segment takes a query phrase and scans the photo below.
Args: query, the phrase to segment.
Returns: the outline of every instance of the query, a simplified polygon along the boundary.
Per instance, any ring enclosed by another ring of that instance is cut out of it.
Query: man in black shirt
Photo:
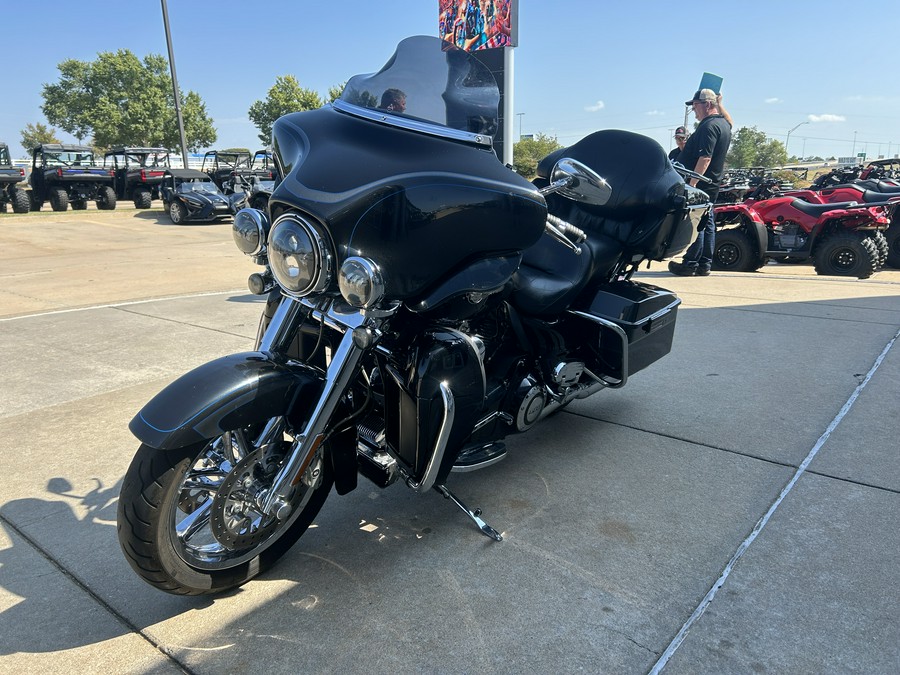
[[[731,122],[720,111],[720,98],[711,89],[703,89],[696,92],[692,100],[686,102],[693,110],[700,124],[687,141],[677,160],[688,169],[704,176],[704,180],[690,179],[689,183],[707,192],[713,204],[719,191],[719,184],[723,176],[725,160],[731,141]],[[681,263],[673,261],[669,263],[669,269],[672,273],[683,276],[705,276],[709,274],[713,258],[715,235],[715,218],[711,207],[699,228],[697,239],[689,247]]]
[[[680,126],[675,129],[674,137],[676,144],[676,148],[674,148],[669,152],[668,157],[671,161],[678,161],[678,158],[682,150],[684,149],[688,134],[684,126]]]

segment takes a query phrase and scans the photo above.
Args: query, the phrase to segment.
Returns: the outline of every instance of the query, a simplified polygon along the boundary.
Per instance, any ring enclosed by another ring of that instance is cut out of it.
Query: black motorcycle
[[[271,195],[267,213],[247,208],[237,214],[233,228],[236,245],[264,268],[251,278],[251,291],[269,295],[255,350],[214,360],[181,377],[148,402],[129,426],[142,443],[124,479],[119,502],[118,537],[130,564],[143,579],[162,590],[183,594],[213,593],[242,584],[273,564],[309,527],[333,487],[341,496],[356,488],[358,474],[384,488],[399,480],[420,494],[434,490],[457,504],[485,535],[499,541],[503,537],[447,488],[449,474],[491,466],[505,456],[504,437],[524,431],[576,399],[625,385],[629,377],[670,352],[679,300],[672,292],[631,280],[641,261],[671,257],[686,247],[709,201],[704,193],[686,185],[655,140],[623,131],[600,131],[543,161],[532,184],[501,163],[492,150],[500,94],[492,74],[472,56],[433,37],[405,39],[381,72],[351,78],[340,100],[317,110],[286,115],[273,126],[274,156],[281,181]]]

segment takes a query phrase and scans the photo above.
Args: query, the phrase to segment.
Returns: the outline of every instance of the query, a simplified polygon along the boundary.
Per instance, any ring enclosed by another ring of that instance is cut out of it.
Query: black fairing
[[[275,416],[289,414],[292,424],[299,425],[308,411],[303,404],[313,405],[318,398],[323,386],[321,376],[311,368],[299,363],[278,363],[265,354],[256,351],[223,357],[205,364],[184,375],[165,388],[146,404],[130,423],[129,428],[138,439],[152,447],[164,450],[182,447],[218,436],[225,432]]]
[[[292,114],[278,119],[273,130],[275,156],[286,177],[273,193],[269,207],[274,219],[286,209],[301,209],[326,225],[337,249],[338,265],[346,256],[367,256],[385,271],[386,298],[414,301],[423,297],[439,282],[458,269],[481,259],[520,252],[538,240],[543,230],[547,205],[534,186],[501,164],[491,150],[467,143],[401,129],[366,119],[327,106],[317,110]]]

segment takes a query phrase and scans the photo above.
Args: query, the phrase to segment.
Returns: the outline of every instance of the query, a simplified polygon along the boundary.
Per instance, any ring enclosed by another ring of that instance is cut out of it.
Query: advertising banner
[[[518,0],[438,0],[439,12],[439,36],[446,41],[468,51],[505,47],[516,47],[518,39]]]

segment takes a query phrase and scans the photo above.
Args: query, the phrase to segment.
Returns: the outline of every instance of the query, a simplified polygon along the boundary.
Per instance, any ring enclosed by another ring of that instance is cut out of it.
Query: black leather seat
[[[822,204],[813,204],[800,199],[794,199],[791,204],[794,208],[811,216],[817,217],[828,211],[843,209],[848,207],[857,205],[858,203],[853,201]]]
[[[590,278],[593,259],[591,247],[582,245],[582,254],[578,255],[545,233],[536,244],[525,251],[522,264],[513,276],[514,289],[510,298],[512,305],[526,314],[537,315],[556,313],[563,310],[574,299]]]

